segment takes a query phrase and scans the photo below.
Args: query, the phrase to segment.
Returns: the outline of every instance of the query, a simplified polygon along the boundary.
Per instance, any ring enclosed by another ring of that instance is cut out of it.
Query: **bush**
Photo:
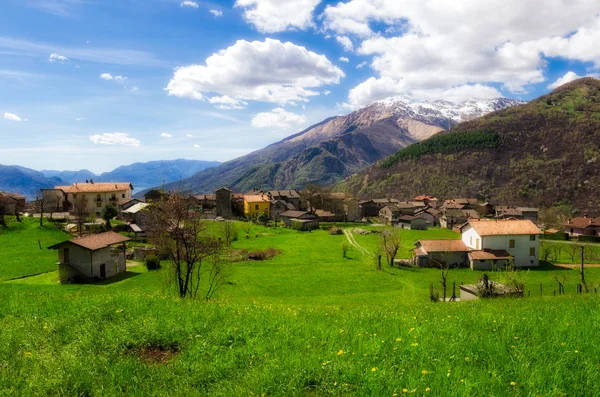
[[[578,236],[577,239],[580,242],[593,242],[600,243],[600,236],[593,236],[581,235],[583,236]]]
[[[329,229],[329,234],[332,235],[339,235],[343,234],[343,230],[335,226],[334,226]]]
[[[160,267],[160,259],[156,256],[148,256],[145,261],[145,265],[148,270],[158,270]]]
[[[276,256],[282,252],[273,248],[269,248],[263,251],[259,250],[257,250],[249,253],[248,255],[248,259],[251,260],[265,260],[270,259]]]

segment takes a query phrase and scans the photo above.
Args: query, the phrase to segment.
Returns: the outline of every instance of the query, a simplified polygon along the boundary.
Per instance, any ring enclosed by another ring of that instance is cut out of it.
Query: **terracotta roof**
[[[421,195],[414,198],[415,201],[422,201],[426,200],[433,201],[431,200],[436,200],[438,199],[432,196],[425,195]]]
[[[247,202],[270,202],[270,200],[269,196],[261,194],[248,194],[243,196],[244,200]]]
[[[301,196],[300,195],[297,191],[293,190],[272,190],[268,192],[268,193],[275,197],[281,197],[298,198]]]
[[[123,198],[117,201],[118,206],[119,205],[123,205],[128,203],[132,201],[139,201],[138,199],[132,198]]]
[[[453,201],[459,204],[475,204],[477,203],[477,199],[475,198],[456,198],[458,199],[454,199]]]
[[[288,210],[290,211],[286,211],[280,214],[280,216],[285,217],[293,218],[297,218],[304,215],[308,214],[308,212],[304,211],[298,211]]]
[[[56,249],[60,246],[66,243],[71,243],[82,247],[88,250],[94,251],[100,249],[108,247],[112,245],[124,242],[130,240],[130,238],[114,232],[104,232],[106,233],[95,234],[83,237],[73,239],[48,247],[48,249]]]
[[[411,221],[415,219],[417,219],[417,217],[409,215],[404,215],[398,218],[401,221]]]
[[[13,193],[9,192],[10,193],[4,193],[8,196],[15,200],[25,200],[26,198],[26,197],[22,195],[17,193]]]
[[[600,226],[600,217],[596,218],[597,219],[586,217],[578,217],[571,219],[567,220],[564,225],[567,227],[572,228],[577,228],[596,227]]]
[[[555,234],[560,232],[560,230],[552,228],[550,229],[548,229],[543,232],[546,234]]]
[[[480,217],[478,213],[474,210],[462,210],[462,212],[468,220],[469,219],[479,219]]]
[[[476,250],[468,253],[470,259],[475,260],[496,260],[511,259],[511,254],[504,250]]]
[[[382,198],[378,199],[373,199],[370,201],[374,201],[372,202],[380,204],[387,203],[391,204],[395,203],[399,203],[399,200],[395,199]]]
[[[335,215],[335,214],[329,211],[318,209],[316,211],[315,209],[315,214],[320,217],[334,217]]]
[[[428,253],[435,252],[468,252],[470,249],[466,246],[462,240],[420,240],[415,244],[420,244],[422,249]]]
[[[530,220],[470,220],[459,228],[462,230],[467,225],[471,225],[480,236],[503,235],[515,235],[538,234],[542,234],[541,230]]]
[[[56,186],[55,188],[63,191],[67,193],[76,193],[81,192],[96,193],[111,192],[127,190],[133,190],[133,186],[128,182],[103,182],[101,183],[74,183],[69,186]]]

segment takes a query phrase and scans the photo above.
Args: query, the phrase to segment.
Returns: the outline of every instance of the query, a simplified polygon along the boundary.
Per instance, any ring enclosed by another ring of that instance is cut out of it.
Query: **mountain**
[[[95,178],[97,178],[96,174],[86,169],[78,171],[67,171],[45,170],[39,171],[47,178],[58,178],[70,184]]]
[[[7,192],[15,192],[26,196],[28,200],[35,200],[36,196],[40,194],[40,189],[47,188],[52,188],[56,185],[64,184],[66,182],[56,177],[48,178],[40,172],[20,166],[0,165],[0,191]]]
[[[252,188],[270,188],[285,189],[300,188],[311,183],[323,185],[333,184],[406,146],[427,138],[460,122],[503,108],[518,105],[523,102],[502,98],[487,100],[472,100],[457,104],[445,101],[419,102],[399,97],[393,97],[372,104],[348,115],[329,118],[281,141],[216,167],[201,172],[187,179],[164,186],[169,190],[174,189],[198,193],[211,192],[221,186],[228,186],[235,190],[246,191]]]
[[[131,182],[137,192],[151,187],[175,181],[192,176],[198,172],[222,164],[218,162],[178,159],[176,160],[155,161],[133,164],[119,167],[115,170],[97,175],[88,170],[72,171],[66,171],[44,170],[39,172],[34,170],[18,166],[12,166],[0,165],[0,191],[15,192],[25,195],[28,200],[34,200],[39,193],[40,188],[52,188],[57,185],[69,185],[75,182],[82,182],[86,180],[93,179],[98,182]]]
[[[191,176],[203,170],[220,165],[220,162],[194,160],[178,159],[176,160],[153,161],[133,164],[119,167],[112,171],[103,173],[97,177],[93,177],[95,181],[102,182],[107,182],[126,181],[131,182],[137,192],[154,186],[158,186],[163,183],[171,183]]]
[[[522,106],[505,109],[458,125],[449,130],[406,148],[343,181],[336,188],[351,193],[360,198],[386,196],[407,199],[419,194],[432,194],[441,198],[473,196],[496,203],[547,207],[555,205],[570,205],[579,210],[600,213],[600,197],[597,192],[600,181],[600,79],[583,78],[559,87],[552,92]]]

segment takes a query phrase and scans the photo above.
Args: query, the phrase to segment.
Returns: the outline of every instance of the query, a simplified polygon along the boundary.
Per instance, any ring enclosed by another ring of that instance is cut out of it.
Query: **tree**
[[[221,238],[226,247],[230,247],[232,242],[238,240],[238,230],[234,222],[227,221],[223,221],[218,223],[218,227]]]
[[[159,248],[160,252],[168,256],[170,260],[169,281],[176,285],[177,291],[181,298],[194,298],[198,295],[204,273],[207,273],[208,284],[205,298],[209,299],[224,281],[224,271],[226,263],[222,258],[223,252],[223,244],[207,232],[206,224],[199,212],[188,210],[187,199],[177,194],[173,194],[154,203],[149,212],[150,230],[150,239]],[[205,259],[208,269],[203,269]]]
[[[389,230],[384,230],[381,234],[381,244],[383,252],[386,254],[386,258],[389,266],[393,266],[395,258],[400,247],[401,243],[400,237],[395,231]]]
[[[257,222],[261,223],[266,226],[269,220],[269,217],[266,211],[262,212],[257,215]]]
[[[118,214],[118,211],[116,207],[112,205],[109,205],[105,206],[102,212],[102,218],[105,220],[107,229],[111,229],[112,227],[110,221],[112,219]]]
[[[443,300],[446,301],[447,283],[447,279],[450,268],[450,262],[454,256],[454,253],[450,251],[446,251],[441,253],[439,257],[431,260],[440,270],[440,284],[442,285],[443,295]],[[457,297],[453,296],[452,298],[454,299]]]
[[[76,193],[75,192],[74,197],[73,210],[75,215],[78,228],[78,233],[81,234],[82,232],[83,224],[85,220],[89,214],[88,207],[87,208],[88,201],[85,195]]]
[[[9,207],[13,200],[8,196],[0,192],[0,226],[7,227],[5,216],[8,213]]]
[[[251,221],[248,221],[243,224],[242,228],[246,235],[250,235],[250,233],[254,225],[255,224]]]

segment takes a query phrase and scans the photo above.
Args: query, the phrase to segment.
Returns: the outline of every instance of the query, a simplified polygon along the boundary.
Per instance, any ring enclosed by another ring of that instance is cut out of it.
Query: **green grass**
[[[39,227],[39,219],[29,218],[22,218],[22,222],[17,222],[14,217],[7,217],[8,228],[0,228],[0,281],[40,273],[56,270],[57,255],[55,251],[45,249],[51,245],[69,239],[69,235],[59,230],[53,223],[46,221],[43,227]]]
[[[543,259],[546,254],[548,255],[547,260],[552,263],[557,264],[581,264],[581,252],[578,246],[580,244],[566,241],[541,240],[541,249],[540,257]],[[584,243],[585,249],[584,254],[586,258],[586,263],[600,264],[600,244],[590,243]]]
[[[287,229],[254,227],[248,240],[243,235],[232,245],[236,249],[276,248],[283,252],[272,260],[239,262],[232,264],[230,284],[225,285],[214,302],[178,300],[166,284],[167,269],[148,273],[143,266],[131,267],[124,276],[92,285],[58,285],[56,271],[0,284],[0,395],[213,395],[218,396],[251,395],[297,396],[314,395],[402,395],[404,389],[417,395],[450,396],[484,395],[509,396],[600,395],[599,344],[595,336],[600,331],[597,316],[600,301],[596,295],[574,295],[578,272],[549,266],[523,273],[532,297],[456,303],[430,303],[428,297],[430,281],[438,286],[439,271],[435,269],[389,268],[376,272],[372,258],[353,250],[348,258],[342,258],[341,245],[347,237],[329,235],[326,231],[298,232]],[[424,231],[401,231],[403,247],[420,238],[456,238],[452,232],[440,229]],[[460,269],[450,271],[449,281],[471,283],[484,273]],[[153,362],[143,357],[149,346],[177,352],[164,361]],[[554,276],[567,276],[567,296],[553,297]],[[589,285],[600,283],[600,268],[587,269]],[[25,251],[23,264],[37,260],[38,251]],[[377,243],[370,235],[356,237],[365,246]],[[48,268],[55,269],[56,251],[51,251]],[[503,273],[490,273],[492,279],[502,281]],[[8,239],[9,230],[0,236],[0,245]],[[543,297],[539,297],[539,282],[543,282]],[[16,270],[23,265],[14,261]]]

